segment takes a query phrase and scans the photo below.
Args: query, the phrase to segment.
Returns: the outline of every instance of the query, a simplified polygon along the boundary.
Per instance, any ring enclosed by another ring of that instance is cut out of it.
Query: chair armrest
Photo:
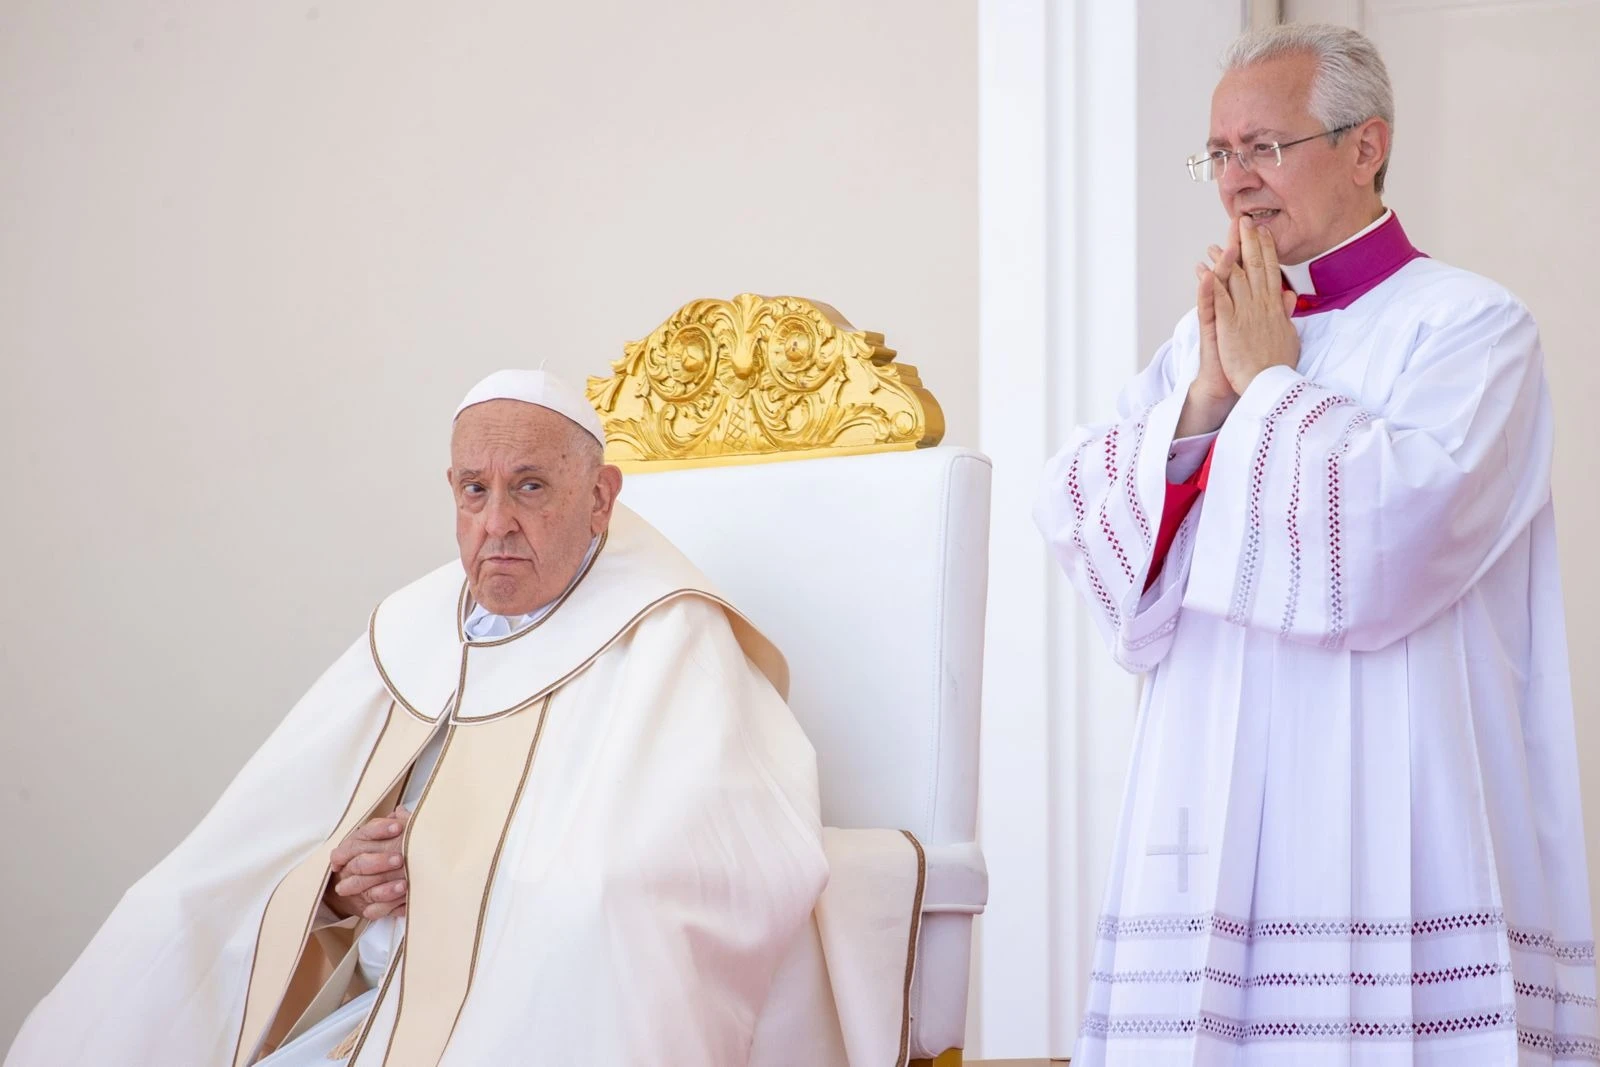
[[[981,850],[976,841],[924,846],[926,873],[922,910],[924,914],[945,913],[978,914],[983,913],[987,898],[988,881],[986,865]]]

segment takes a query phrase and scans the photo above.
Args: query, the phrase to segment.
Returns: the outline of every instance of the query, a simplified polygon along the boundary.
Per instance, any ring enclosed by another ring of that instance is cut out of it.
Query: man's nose
[[[505,537],[516,529],[515,515],[509,499],[504,493],[491,492],[485,508],[485,531],[492,537]]]
[[[1218,183],[1219,190],[1226,208],[1228,200],[1239,193],[1259,188],[1262,184],[1261,175],[1252,167],[1246,166],[1238,157],[1230,158],[1227,166]]]

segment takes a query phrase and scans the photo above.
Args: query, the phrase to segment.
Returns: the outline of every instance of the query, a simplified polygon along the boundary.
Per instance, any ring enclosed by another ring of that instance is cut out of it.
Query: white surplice
[[[1075,1065],[1493,1065],[1598,1061],[1593,944],[1562,603],[1550,493],[1552,417],[1536,326],[1525,307],[1492,281],[1418,258],[1345,308],[1298,318],[1300,365],[1259,374],[1216,436],[1208,486],[1182,525],[1154,587],[1144,592],[1168,484],[1195,469],[1194,447],[1174,447],[1174,429],[1199,360],[1194,312],[1122,396],[1116,422],[1082,428],[1048,467],[1035,517],[1120,664],[1150,675],[1145,688]]]

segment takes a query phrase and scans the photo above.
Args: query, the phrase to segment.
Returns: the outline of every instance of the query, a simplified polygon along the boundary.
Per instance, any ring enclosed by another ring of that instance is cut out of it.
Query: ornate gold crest
[[[923,388],[914,367],[898,363],[881,334],[857,331],[829,305],[798,298],[741,294],[730,301],[706,299],[688,303],[644,339],[627,344],[610,377],[590,377],[586,392],[606,428],[608,460],[627,469],[651,469],[909,449],[937,444],[944,432],[943,414],[933,396]]]

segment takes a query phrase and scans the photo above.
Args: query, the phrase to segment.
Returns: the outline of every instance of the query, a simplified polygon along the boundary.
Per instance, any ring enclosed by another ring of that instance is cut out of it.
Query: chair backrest
[[[663,532],[786,654],[791,674],[790,704],[818,753],[823,819],[829,826],[907,828],[928,845],[975,840],[980,689],[987,567],[990,466],[985,456],[958,448],[938,447],[829,458],[626,474],[621,501]]]

